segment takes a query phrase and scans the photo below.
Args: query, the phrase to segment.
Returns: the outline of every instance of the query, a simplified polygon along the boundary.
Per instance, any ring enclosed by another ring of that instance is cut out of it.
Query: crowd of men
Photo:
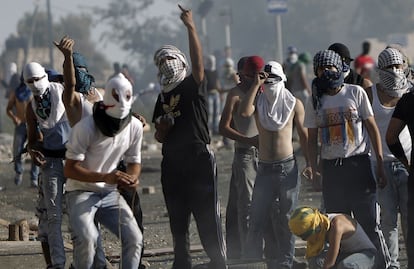
[[[255,261],[264,259],[268,268],[292,268],[295,264],[295,235],[308,242],[306,254],[309,268],[399,268],[399,231],[401,227],[407,251],[409,269],[414,269],[414,217],[408,213],[414,209],[414,176],[411,165],[414,130],[411,108],[414,102],[412,73],[405,52],[398,45],[389,45],[379,54],[376,66],[367,59],[367,52],[356,59],[355,71],[351,67],[352,58],[346,44],[335,43],[311,57],[307,54],[298,55],[296,48],[290,47],[288,59],[283,63],[253,55],[240,57],[235,71],[230,57],[223,62],[224,77],[217,75],[215,57],[204,55],[191,11],[180,6],[182,21],[188,33],[190,58],[173,45],[165,45],[154,52],[154,61],[161,90],[151,120],[155,127],[155,139],[162,144],[161,181],[173,239],[174,255],[173,269],[207,268],[212,269],[228,269],[227,260]],[[22,182],[21,154],[27,136],[27,149],[34,165],[31,173],[32,187],[39,187],[39,235],[47,268],[65,268],[66,261],[61,230],[63,198],[65,199],[74,249],[71,268],[107,268],[100,230],[102,224],[122,241],[121,268],[144,268],[141,261],[144,246],[141,208],[137,188],[141,171],[141,148],[146,120],[132,111],[134,81],[119,71],[106,82],[105,89],[94,88],[94,76],[89,73],[86,59],[74,49],[75,41],[66,36],[54,44],[64,54],[63,76],[52,75],[36,61],[24,65],[20,84],[10,94],[7,113],[15,125],[14,156],[17,186]],[[222,229],[220,209],[217,193],[217,166],[214,153],[210,146],[212,134],[221,134],[226,142],[234,140],[234,154],[226,216],[225,233]],[[190,252],[189,229],[191,214],[195,220],[202,245],[210,262],[193,267]],[[311,181],[315,189],[323,193],[320,208],[298,207],[298,197],[301,190],[301,176]],[[298,167],[293,144],[296,133],[306,163],[305,167]],[[308,81],[305,65],[313,62],[313,79]],[[373,79],[368,75],[375,70],[378,80]]]

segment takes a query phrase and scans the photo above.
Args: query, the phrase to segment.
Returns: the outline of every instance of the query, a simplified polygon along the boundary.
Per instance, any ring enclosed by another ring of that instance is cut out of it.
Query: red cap
[[[259,56],[249,56],[245,61],[243,67],[243,73],[249,73],[247,74],[257,73],[261,71],[264,65],[265,64],[263,59]]]

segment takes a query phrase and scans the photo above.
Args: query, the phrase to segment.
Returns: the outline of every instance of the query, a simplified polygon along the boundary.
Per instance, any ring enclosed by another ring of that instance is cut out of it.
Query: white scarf
[[[296,102],[296,98],[284,87],[284,81],[279,81],[281,82],[271,85],[264,85],[264,92],[260,93],[257,98],[256,108],[258,113],[259,120],[262,126],[266,129],[272,131],[278,131],[285,127],[295,106]]]

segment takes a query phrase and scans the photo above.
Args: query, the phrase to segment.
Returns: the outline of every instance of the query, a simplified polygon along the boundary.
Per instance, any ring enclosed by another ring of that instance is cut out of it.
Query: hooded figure
[[[107,136],[112,137],[124,129],[129,123],[131,119],[131,111],[134,98],[132,94],[132,84],[127,80],[123,74],[119,73],[108,81],[105,88],[105,93],[103,101],[95,103],[94,107],[93,116],[95,123],[102,133]]]
[[[285,83],[287,79],[280,64],[274,61],[270,61],[264,66],[264,71],[268,73],[268,76],[264,83],[264,88],[262,93],[257,96],[257,109],[260,123],[266,130],[275,131],[281,130],[285,126],[289,119],[292,111],[293,111],[296,103],[296,99],[285,87]]]

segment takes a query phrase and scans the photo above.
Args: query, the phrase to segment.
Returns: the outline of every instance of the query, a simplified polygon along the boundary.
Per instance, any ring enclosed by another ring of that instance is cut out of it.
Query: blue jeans
[[[340,258],[340,256],[338,257],[334,267],[332,268],[339,269],[373,269],[375,264],[375,256],[376,256],[375,252],[370,250],[362,251],[355,253],[353,253],[345,257]],[[318,256],[308,258],[308,269],[322,269],[324,264],[327,251],[328,247],[326,246]]]
[[[271,260],[269,263],[277,268],[292,268],[293,262],[295,239],[294,235],[290,231],[288,224],[292,210],[296,207],[300,187],[299,174],[295,158],[292,156],[285,160],[272,163],[259,162],[256,180],[254,187],[252,200],[249,231],[248,230],[245,258],[262,258],[263,254],[263,237],[266,242],[266,246],[272,242],[274,256],[266,258]]]
[[[22,153],[27,139],[27,135],[26,124],[24,123],[20,123],[22,124],[16,126],[14,132],[13,149],[14,165],[14,169],[16,174],[23,174],[24,170],[23,164],[22,161]],[[32,162],[31,163],[30,179],[33,181],[37,181],[39,172],[39,167],[37,166]]]
[[[226,240],[228,257],[234,259],[240,258],[241,253],[243,253],[248,229],[248,221],[253,189],[257,171],[258,160],[257,157],[257,149],[253,148],[235,148],[234,156],[232,166],[232,174],[230,184],[230,189],[228,202],[226,212]]]
[[[63,169],[64,161],[60,158],[45,157],[46,163],[41,169],[39,184],[39,197],[38,206],[39,226],[38,237],[41,242],[48,242],[50,250],[50,254],[52,262],[53,268],[64,268],[65,262],[66,261],[62,235],[61,229],[62,217],[62,210],[63,188],[65,181],[63,174]]]
[[[381,206],[381,226],[391,257],[391,266],[397,268],[401,267],[398,260],[399,254],[399,244],[398,221],[398,212],[401,216],[401,224],[402,232],[405,242],[407,241],[407,212],[408,193],[407,188],[408,172],[402,163],[398,161],[384,161],[384,168],[387,179],[387,186],[383,189],[378,189],[377,193],[380,206]],[[377,167],[376,162],[373,162],[373,172]]]
[[[87,269],[94,268],[94,262],[96,250],[99,243],[99,231],[94,221],[95,220],[103,225],[121,240],[122,246],[121,268],[138,268],[143,246],[143,237],[138,225],[130,208],[124,199],[117,190],[113,191],[100,193],[85,191],[73,191],[66,193],[69,220],[74,248],[73,255],[73,264],[76,269]]]
[[[217,91],[213,91],[213,92],[208,93],[208,110],[209,116],[208,114],[210,132],[211,130],[214,134],[218,134],[218,127],[220,119],[221,111],[220,99],[220,95]]]

